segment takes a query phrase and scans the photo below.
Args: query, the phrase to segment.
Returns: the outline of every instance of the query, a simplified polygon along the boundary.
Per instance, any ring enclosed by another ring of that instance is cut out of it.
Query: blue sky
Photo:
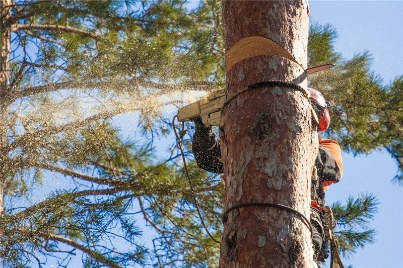
[[[311,20],[323,24],[331,24],[337,31],[338,37],[335,41],[334,46],[336,51],[342,53],[343,58],[349,59],[354,55],[368,50],[373,58],[371,70],[384,79],[384,85],[391,83],[396,76],[403,75],[403,1],[326,1],[309,1]],[[344,259],[345,266],[351,265],[355,268],[373,267],[380,268],[403,268],[403,187],[391,182],[392,178],[396,175],[397,167],[395,163],[385,151],[378,151],[367,155],[354,156],[350,154],[343,153],[345,169],[344,177],[340,183],[334,186],[328,191],[327,198],[328,203],[338,200],[343,202],[349,195],[355,196],[361,193],[374,193],[381,203],[372,226],[377,232],[375,243],[357,251],[350,259]]]

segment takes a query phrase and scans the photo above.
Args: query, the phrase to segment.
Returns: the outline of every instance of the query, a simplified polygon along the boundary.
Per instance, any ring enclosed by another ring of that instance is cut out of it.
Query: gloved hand
[[[191,118],[190,121],[194,122],[196,126],[199,125],[204,125],[202,121],[202,120],[201,116],[196,116],[198,117]]]
[[[203,124],[201,116],[197,116],[197,117],[192,118],[189,120],[195,123],[195,126],[196,130],[205,130],[210,128],[208,127],[207,126]]]

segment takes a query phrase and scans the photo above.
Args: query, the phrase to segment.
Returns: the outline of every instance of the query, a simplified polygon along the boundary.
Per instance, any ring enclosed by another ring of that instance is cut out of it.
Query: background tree
[[[217,267],[220,246],[212,240],[202,226],[196,210],[195,197],[205,224],[213,238],[220,239],[222,224],[223,187],[219,177],[204,173],[188,162],[188,170],[193,186],[191,190],[175,146],[167,150],[155,139],[167,133],[171,120],[160,108],[183,101],[193,101],[181,92],[214,90],[223,87],[223,51],[220,1],[204,1],[190,6],[180,1],[34,1],[1,0],[1,47],[0,73],[1,129],[1,183],[5,192],[4,212],[0,220],[1,239],[0,254],[4,267],[26,267],[53,262],[61,267],[67,266],[73,255],[81,256],[85,267],[95,267],[123,265]],[[369,202],[351,202],[354,206],[340,205],[340,220],[346,219],[339,230],[349,235],[352,218],[371,219],[375,208],[376,200],[364,196]],[[319,60],[311,55],[335,54],[329,36],[319,24],[310,34],[323,43],[316,44],[311,37],[309,46],[311,66]],[[342,121],[348,113],[335,113],[346,106],[353,110],[355,103],[330,90],[324,93],[335,104],[332,118],[338,117]],[[400,111],[399,96],[402,86],[399,77],[394,84],[379,92],[386,104],[389,99],[396,111]],[[394,113],[388,132],[381,132],[396,139],[388,145],[399,160],[399,113]],[[329,80],[335,74],[353,74],[353,66],[339,56],[335,64],[344,66],[325,73]],[[360,233],[349,237],[342,245],[346,250],[354,249],[368,242]],[[327,84],[322,76],[311,78],[317,88]],[[366,73],[356,69],[363,79],[369,74],[369,62],[365,60]],[[359,113],[349,113],[349,120],[359,120]],[[155,145],[164,157],[156,157]],[[153,240],[149,241],[149,228],[153,230]],[[353,136],[362,144],[364,136]],[[361,152],[356,147],[347,147],[354,152]],[[368,124],[356,125],[365,130]],[[188,145],[188,135],[184,139],[184,146]],[[135,112],[122,117],[127,111]],[[185,151],[189,161],[192,156]],[[342,135],[335,131],[328,134]],[[350,79],[352,87],[356,79]],[[187,134],[192,134],[190,125]]]
[[[145,219],[163,238],[163,245],[156,240],[155,254],[162,255],[157,251],[162,247],[186,248],[176,254],[176,262],[197,262],[200,258],[186,261],[185,252],[200,253],[203,247],[203,262],[211,262],[208,256],[214,256],[203,242],[205,234],[193,232],[197,226],[189,187],[184,182],[182,173],[166,160],[157,162],[152,156],[151,143],[125,142],[109,118],[128,111],[137,111],[143,129],[151,128],[163,105],[178,102],[174,92],[195,89],[209,89],[217,87],[220,62],[211,59],[220,58],[221,38],[213,24],[219,24],[219,18],[209,4],[190,9],[180,1],[165,2],[129,1],[16,1],[2,0],[1,33],[1,130],[1,184],[7,199],[0,226],[2,232],[0,254],[4,260],[4,267],[29,267],[33,261],[40,265],[46,264],[49,257],[56,257],[59,266],[67,266],[71,255],[81,250],[84,265],[90,267],[144,264],[148,259],[145,254],[152,254],[138,238],[142,232],[132,214],[143,213]],[[199,196],[210,195],[217,182],[196,171],[194,185],[201,188]],[[18,198],[31,193],[42,179],[48,196],[31,203],[16,203]],[[208,207],[218,206],[214,198],[209,198]],[[210,221],[214,227],[217,217]],[[56,179],[61,187],[53,185]],[[185,247],[181,241],[185,241],[189,246]]]
[[[331,62],[336,64],[336,67],[329,71],[314,75],[310,79],[312,86],[320,88],[332,104],[332,125],[326,135],[334,138],[340,142],[344,150],[357,154],[368,153],[375,150],[386,149],[396,161],[398,170],[394,179],[401,184],[403,180],[402,173],[403,169],[402,132],[403,101],[402,97],[403,85],[403,76],[396,77],[391,85],[382,85],[382,78],[370,71],[371,57],[369,52],[364,52],[355,56],[349,60],[342,59],[341,55],[334,52],[332,44],[337,36],[336,30],[331,25],[322,25],[313,24],[310,31],[308,54],[310,66]]]

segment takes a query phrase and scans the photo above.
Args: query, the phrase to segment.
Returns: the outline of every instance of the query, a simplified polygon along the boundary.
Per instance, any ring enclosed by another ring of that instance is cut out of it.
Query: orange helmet
[[[318,117],[319,122],[318,131],[321,132],[327,130],[330,124],[330,116],[328,108],[328,105],[325,99],[321,93],[317,90],[312,88],[308,88],[309,96],[310,99],[313,107]]]

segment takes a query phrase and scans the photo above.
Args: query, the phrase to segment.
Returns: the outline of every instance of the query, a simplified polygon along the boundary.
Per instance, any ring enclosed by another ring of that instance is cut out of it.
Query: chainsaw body
[[[224,90],[218,90],[220,91],[215,91],[208,94],[201,99],[193,103],[183,107],[179,109],[177,116],[178,120],[182,122],[187,121],[198,116],[200,116],[204,125],[209,126],[218,126],[220,121],[221,113],[221,109],[226,99],[225,92]]]

